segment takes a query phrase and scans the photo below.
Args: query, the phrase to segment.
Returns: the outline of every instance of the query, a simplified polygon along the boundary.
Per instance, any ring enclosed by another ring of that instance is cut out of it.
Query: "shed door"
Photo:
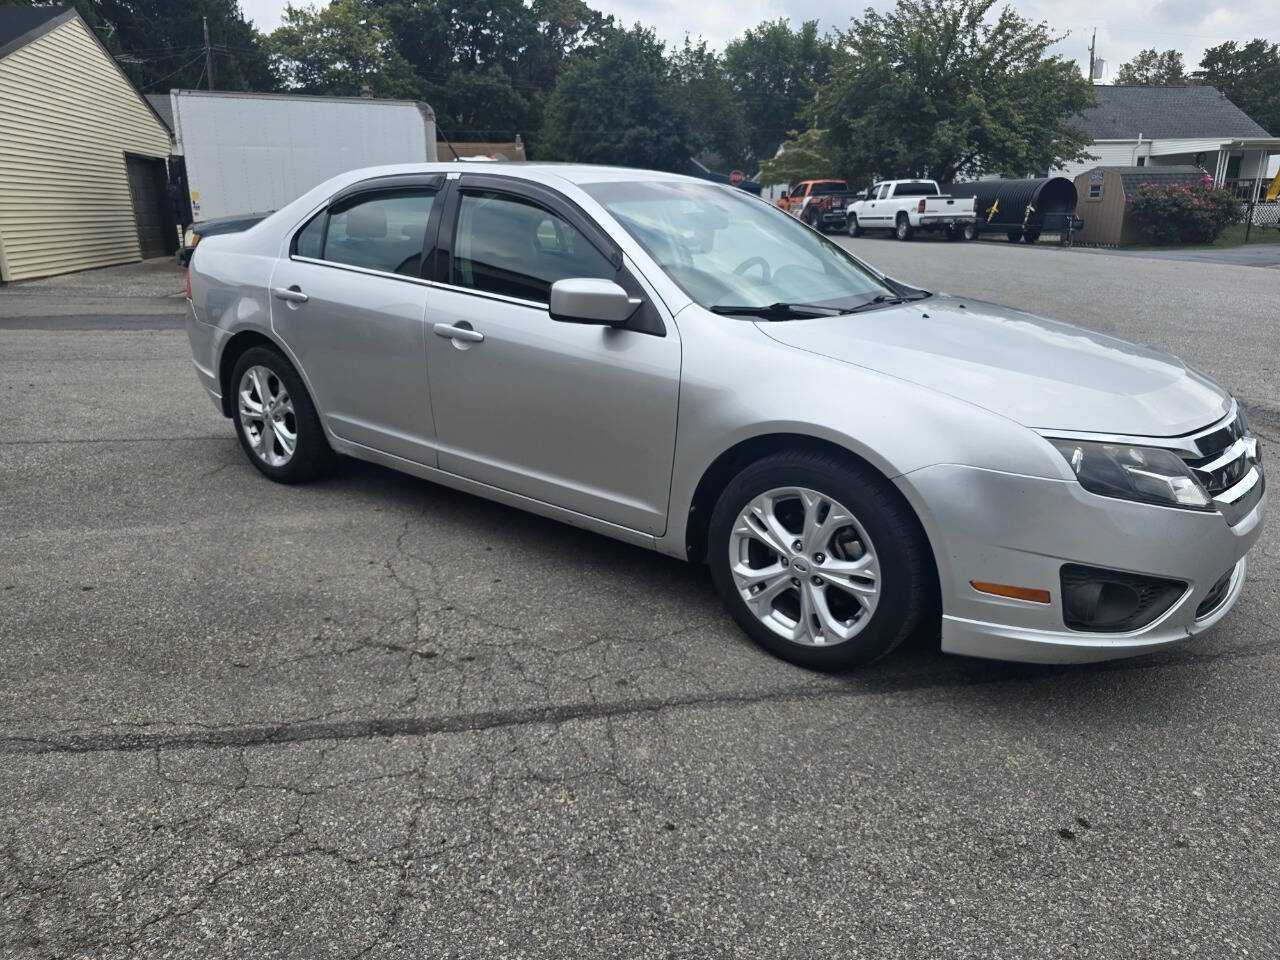
[[[141,254],[143,258],[158,257],[175,253],[177,248],[176,226],[167,190],[167,174],[164,160],[126,155],[126,165]]]

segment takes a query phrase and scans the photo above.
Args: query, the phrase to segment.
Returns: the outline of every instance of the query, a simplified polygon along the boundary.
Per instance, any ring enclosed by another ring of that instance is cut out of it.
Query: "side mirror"
[[[591,278],[573,278],[556,281],[552,284],[550,294],[550,315],[553,320],[564,322],[618,326],[624,326],[642,302],[639,298],[630,297],[621,286],[610,280]]]

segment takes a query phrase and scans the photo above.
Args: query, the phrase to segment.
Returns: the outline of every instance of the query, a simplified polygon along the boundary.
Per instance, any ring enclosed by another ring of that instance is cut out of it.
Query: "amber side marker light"
[[[970,581],[971,585],[976,591],[997,596],[1037,603],[1050,604],[1050,594],[1048,590],[1022,587],[1004,584],[976,581]]]

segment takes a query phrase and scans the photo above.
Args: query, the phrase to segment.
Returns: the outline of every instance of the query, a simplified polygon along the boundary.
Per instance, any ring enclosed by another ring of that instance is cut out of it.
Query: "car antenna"
[[[436,129],[438,134],[445,142],[454,156],[455,160],[460,162],[462,158],[459,155],[449,139],[442,129],[437,125]]]

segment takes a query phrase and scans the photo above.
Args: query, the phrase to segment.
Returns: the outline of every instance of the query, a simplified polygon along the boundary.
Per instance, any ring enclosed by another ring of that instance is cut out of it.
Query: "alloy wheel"
[[[256,365],[246,369],[241,378],[238,391],[238,409],[243,431],[256,456],[270,467],[284,467],[292,458],[297,446],[297,421],[292,400],[284,383],[278,375],[265,366]]]
[[[770,630],[787,641],[806,646],[829,646],[846,642],[861,632],[872,618],[881,593],[880,565],[873,545],[864,527],[847,508],[825,494],[801,486],[770,489],[752,499],[741,511],[733,527],[729,545],[729,565],[736,588],[752,614]]]

